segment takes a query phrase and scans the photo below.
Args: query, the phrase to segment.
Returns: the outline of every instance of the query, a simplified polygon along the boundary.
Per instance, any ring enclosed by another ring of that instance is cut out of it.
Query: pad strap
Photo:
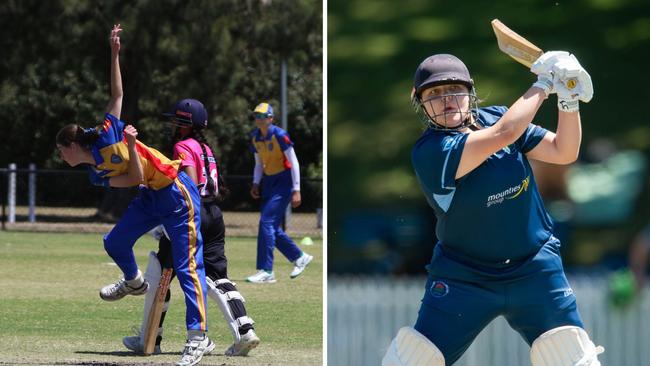
[[[230,292],[226,292],[225,295],[228,301],[235,300],[240,300],[241,302],[245,302],[245,300],[243,296],[237,291],[228,291]]]
[[[253,325],[254,323],[253,319],[247,316],[243,316],[236,319],[236,322],[239,328],[240,327],[248,324]]]

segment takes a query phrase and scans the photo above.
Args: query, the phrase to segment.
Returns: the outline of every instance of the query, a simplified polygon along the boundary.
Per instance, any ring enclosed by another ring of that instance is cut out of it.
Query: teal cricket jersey
[[[487,268],[501,268],[536,253],[552,236],[552,223],[544,207],[534,179],[532,170],[525,154],[535,147],[548,131],[538,126],[531,124],[517,141],[492,155],[478,167],[460,179],[455,179],[462,152],[468,135],[457,131],[439,131],[428,128],[417,141],[412,151],[412,163],[421,187],[430,206],[434,209],[437,219],[436,232],[441,250],[455,259],[468,264],[474,264]],[[493,106],[477,109],[477,123],[484,127],[493,126],[508,109],[502,106]]]

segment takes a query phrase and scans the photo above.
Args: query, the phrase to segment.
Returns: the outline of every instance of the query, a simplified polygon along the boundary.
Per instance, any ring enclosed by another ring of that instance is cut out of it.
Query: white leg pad
[[[538,337],[533,343],[531,347],[531,361],[533,366],[601,366],[599,361],[597,355],[604,352],[603,346],[595,346],[585,331],[581,328],[573,326],[564,326],[549,330]]]
[[[445,366],[445,362],[444,357],[440,350],[427,338],[412,327],[404,327],[399,330],[397,335],[391,343],[382,361],[382,366]]]
[[[144,340],[146,324],[149,317],[149,314],[154,301],[162,273],[162,267],[155,252],[151,251],[149,254],[149,259],[146,271],[144,276],[145,280],[149,282],[149,287],[145,297],[143,318],[140,329],[140,336],[142,340]],[[165,311],[169,304],[165,304],[164,311]]]
[[[208,296],[217,303],[221,312],[231,331],[235,343],[240,342],[241,336],[238,331],[239,327],[231,311],[228,301],[233,298],[239,298],[243,301],[243,298],[239,292],[234,291],[230,291],[225,293],[217,288],[218,285],[225,283],[233,283],[226,279],[220,279],[215,283],[213,280],[206,276],[206,280],[208,287]],[[235,292],[240,296],[238,297],[234,296],[230,297],[226,294],[232,294],[230,293]]]

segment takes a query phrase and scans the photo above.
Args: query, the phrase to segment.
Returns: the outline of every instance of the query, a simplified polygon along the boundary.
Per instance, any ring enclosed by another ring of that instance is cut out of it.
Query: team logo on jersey
[[[112,154],[110,159],[111,163],[116,164],[122,163],[123,161],[123,160],[119,155],[113,154]]]
[[[502,203],[504,200],[508,200],[515,199],[528,189],[530,181],[530,176],[527,176],[521,183],[515,186],[509,188],[501,192],[488,196],[486,204],[486,207],[489,207],[493,205]]]
[[[448,286],[445,282],[436,280],[432,284],[430,288],[430,291],[433,297],[442,297],[446,296],[449,292],[449,288]]]

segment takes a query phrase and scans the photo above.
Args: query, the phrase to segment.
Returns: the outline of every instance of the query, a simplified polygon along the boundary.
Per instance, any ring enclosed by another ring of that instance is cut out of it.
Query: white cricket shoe
[[[295,278],[301,274],[306,268],[309,263],[313,260],[313,256],[303,253],[301,257],[299,258],[294,262],[295,266],[290,275],[290,278]]]
[[[259,345],[260,339],[255,333],[253,329],[250,329],[246,334],[242,335],[240,341],[230,346],[225,352],[225,356],[247,356],[250,351]]]
[[[123,278],[113,284],[107,285],[100,290],[100,296],[103,300],[108,301],[115,301],[121,299],[127,295],[142,295],[146,293],[148,289],[149,285],[145,279],[142,285],[136,288],[129,286]]]
[[[203,340],[199,340],[187,341],[180,361],[176,363],[176,366],[192,366],[198,364],[201,360],[203,356],[210,353],[215,348],[215,344],[206,335]]]
[[[123,337],[123,343],[126,348],[138,354],[144,354],[144,343],[141,335],[139,329],[134,327],[134,331],[136,332],[136,336],[129,336]],[[153,354],[161,354],[161,349],[160,345],[155,345],[154,349]]]
[[[249,276],[246,280],[247,282],[256,283],[275,283],[276,281],[273,271],[259,270],[255,275]]]

